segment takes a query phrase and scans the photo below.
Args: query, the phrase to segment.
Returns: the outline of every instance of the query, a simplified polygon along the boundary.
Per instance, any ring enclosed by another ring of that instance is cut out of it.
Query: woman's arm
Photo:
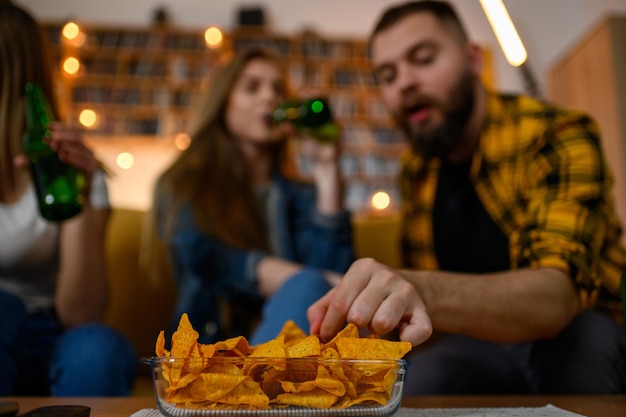
[[[96,183],[99,190],[92,190],[92,182],[99,167],[93,153],[85,144],[82,136],[79,131],[67,127],[60,123],[51,124],[50,146],[57,152],[61,160],[74,166],[85,175],[86,188],[83,192],[85,203],[82,210],[77,216],[62,223],[60,229],[60,267],[55,298],[55,307],[60,321],[67,328],[90,322],[102,321],[107,306],[108,298],[108,289],[105,265],[104,244],[109,215],[108,200],[97,201],[98,207],[92,205],[92,193],[99,197],[106,196],[106,184],[101,176]]]
[[[243,250],[227,245],[218,239],[207,235],[188,224],[184,229],[179,229],[174,235],[170,245],[176,268],[175,274],[180,286],[185,286],[188,278],[199,279],[212,286],[227,292],[242,292],[263,297],[271,296],[286,280],[302,269],[305,265],[258,251]],[[330,284],[334,284],[338,281],[337,274],[326,272]],[[189,211],[183,209],[182,216],[190,215]]]
[[[301,148],[304,156],[310,159],[312,163],[312,175],[317,191],[316,209],[321,213],[325,215],[333,215],[343,211],[343,185],[340,174],[339,163],[340,152],[338,142],[334,143],[323,143],[313,138],[303,138]]]
[[[86,204],[79,215],[63,223],[61,227],[60,256],[60,272],[58,280],[55,302],[58,317],[65,327],[71,327],[89,322],[101,321],[106,310],[108,299],[108,289],[104,251],[104,246],[106,231],[110,210],[94,210],[90,204]]]
[[[268,297],[272,295],[291,277],[303,269],[302,265],[276,257],[271,256],[267,256],[260,260],[257,266],[258,287],[261,295],[265,297]]]

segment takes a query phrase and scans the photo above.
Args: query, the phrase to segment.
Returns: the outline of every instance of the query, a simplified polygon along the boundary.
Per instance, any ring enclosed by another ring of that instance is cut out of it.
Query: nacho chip
[[[338,352],[334,348],[325,347],[322,353],[322,358],[329,360],[325,364],[331,371],[333,375],[337,379],[342,382],[346,390],[346,395],[351,398],[356,398],[356,390],[355,383],[348,378],[345,373],[343,364],[339,361],[340,357]]]
[[[203,344],[199,343],[197,344],[201,357],[208,358],[209,358],[213,357],[216,351],[215,345],[211,344]]]
[[[384,405],[387,403],[388,399],[383,393],[377,392],[366,392],[353,399],[346,397],[335,406],[338,408],[345,408],[360,404],[368,403]]]
[[[258,384],[249,377],[246,376],[242,383],[237,386],[237,387],[227,394],[218,399],[219,403],[235,405],[245,405],[252,409],[263,409],[268,408],[270,400],[267,395],[263,392]]]
[[[328,393],[316,387],[314,390],[302,393],[287,393],[278,395],[275,401],[276,403],[281,404],[322,409],[328,409],[337,401],[338,397]]]
[[[308,381],[302,382],[282,381],[280,384],[282,389],[287,393],[297,393],[308,392],[312,391],[317,387],[315,381],[311,380],[306,380]]]
[[[306,338],[307,334],[292,320],[288,320],[283,326],[277,338],[283,335],[285,347],[288,347],[293,345]]]
[[[283,370],[286,368],[286,363],[280,359],[286,358],[286,353],[284,345],[284,337],[280,335],[277,339],[273,339],[269,341],[254,347],[248,358],[267,358],[267,361],[247,361],[244,365],[243,370],[244,374],[252,376],[254,374],[270,366]]]
[[[238,364],[227,359],[219,360],[207,361],[207,365],[204,371],[216,374],[235,375],[243,376],[245,375],[240,364]]]
[[[193,328],[186,313],[181,316],[177,330],[173,333],[172,337],[171,356],[181,358],[189,357],[192,350],[197,342],[199,335]]]
[[[286,358],[299,358],[319,356],[320,355],[321,347],[320,342],[318,337],[314,335],[311,335],[291,346],[286,349]]]
[[[401,342],[389,341],[384,339],[352,338],[341,337],[336,340],[337,350],[341,358],[348,359],[400,359],[411,350],[412,346],[411,342]]]
[[[157,340],[155,346],[155,352],[157,356],[162,357],[168,356],[170,355],[166,355],[165,342],[165,336],[164,331],[160,331],[158,335]]]
[[[210,373],[206,373],[201,375],[197,382],[191,386],[191,394],[195,400],[208,401],[213,401],[217,402],[222,398],[228,395],[238,386],[243,383],[246,377],[242,375],[237,375]]]
[[[336,348],[336,341],[340,338],[359,338],[359,332],[357,327],[353,323],[349,323],[339,332],[328,342],[323,347]]]
[[[214,346],[216,351],[214,356],[237,357],[245,357],[249,355],[252,350],[246,338],[242,336],[238,336],[226,340],[215,343]]]
[[[317,375],[314,382],[317,387],[322,389],[325,391],[338,397],[344,396],[346,392],[346,388],[343,381],[337,378],[327,369],[323,366],[319,366]]]
[[[248,357],[282,358],[286,357],[285,345],[285,341],[284,336],[280,335],[275,339],[270,340],[264,343],[258,345],[254,347]]]

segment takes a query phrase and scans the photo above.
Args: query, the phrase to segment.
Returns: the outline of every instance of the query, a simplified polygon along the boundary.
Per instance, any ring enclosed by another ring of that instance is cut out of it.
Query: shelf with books
[[[62,23],[52,23],[43,25],[53,45],[53,54],[58,70],[60,99],[67,107],[64,112],[70,121],[77,121],[83,110],[90,109],[97,113],[99,119],[89,130],[90,137],[106,140],[121,137],[172,137],[187,130],[192,114],[195,97],[217,63],[234,50],[254,45],[273,49],[285,61],[289,82],[294,92],[313,91],[328,96],[335,116],[343,129],[341,170],[347,186],[346,202],[351,210],[359,211],[369,205],[370,194],[380,189],[397,196],[395,181],[398,171],[398,157],[404,148],[402,138],[395,129],[381,99],[369,66],[367,42],[362,39],[326,37],[310,32],[293,35],[274,33],[268,30],[240,28],[224,35],[223,46],[213,49],[206,46],[203,30],[164,29],[145,27],[119,27],[104,25],[81,25],[81,35],[77,40],[69,41],[61,37]],[[75,57],[81,66],[72,76],[62,69],[67,57]]]
[[[64,113],[70,122],[77,122],[82,111],[88,109],[96,113],[97,122],[87,128],[91,136],[110,137],[120,135],[130,136],[137,135],[171,136],[186,130],[194,97],[199,90],[198,86],[209,74],[228,46],[228,41],[224,42],[223,49],[210,49],[204,41],[204,31],[154,28],[118,27],[103,25],[81,25],[79,34],[70,41],[62,36],[63,23],[49,23],[42,25],[51,42],[59,80],[58,91],[61,102],[65,104]],[[74,58],[79,65],[69,72],[64,66],[68,58]]]

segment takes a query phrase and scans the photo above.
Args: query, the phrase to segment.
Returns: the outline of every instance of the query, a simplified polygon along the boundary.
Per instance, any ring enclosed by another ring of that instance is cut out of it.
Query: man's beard
[[[440,108],[444,113],[444,121],[438,125],[430,127],[412,126],[404,117],[400,117],[400,125],[406,134],[413,152],[427,159],[447,156],[462,142],[465,129],[474,108],[474,100],[475,96],[473,75],[468,69],[448,96],[448,107],[430,97],[422,97],[420,101],[429,105],[433,109]]]

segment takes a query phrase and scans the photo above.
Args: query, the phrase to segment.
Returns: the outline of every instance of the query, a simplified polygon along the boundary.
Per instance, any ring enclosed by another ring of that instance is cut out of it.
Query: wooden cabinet
[[[618,214],[626,225],[626,50],[623,45],[626,34],[626,16],[608,16],[588,31],[552,68],[549,75],[548,98],[553,102],[587,112],[597,121],[601,130],[605,154],[615,176],[614,192]]]
[[[202,91],[201,85],[219,60],[226,54],[249,45],[260,45],[274,50],[285,59],[290,85],[296,90],[311,89],[328,96],[334,113],[344,130],[341,166],[346,185],[346,205],[355,212],[369,206],[369,200],[374,191],[383,190],[390,194],[393,205],[398,205],[399,197],[395,182],[399,169],[399,155],[405,146],[400,134],[394,127],[381,100],[371,72],[366,41],[361,39],[331,39],[308,33],[288,36],[257,29],[239,29],[226,35],[220,48],[211,49],[206,46],[203,30],[165,30],[153,28],[97,26],[81,26],[81,36],[78,41],[67,41],[61,37],[61,24],[44,24],[53,46],[59,81],[59,96],[66,105],[65,117],[71,121],[77,121],[82,110],[91,109],[98,115],[97,123],[89,129],[90,136],[118,140],[122,136],[130,140],[134,137],[173,138],[177,133],[185,132],[192,114],[195,95]],[[78,72],[71,76],[61,69],[66,57],[76,57],[81,64]],[[306,175],[306,165],[300,167]]]

